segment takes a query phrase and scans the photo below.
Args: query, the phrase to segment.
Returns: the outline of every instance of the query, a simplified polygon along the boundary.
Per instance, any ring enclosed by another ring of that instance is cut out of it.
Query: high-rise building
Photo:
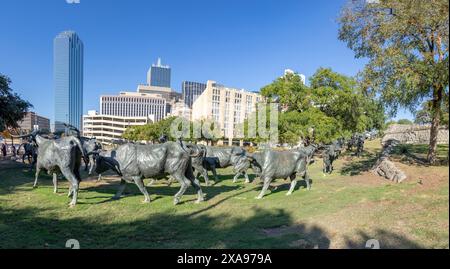
[[[169,66],[165,66],[161,64],[161,60],[162,59],[158,58],[157,64],[153,64],[150,68],[147,75],[147,83],[150,87],[151,86],[170,88],[171,86],[171,69]]]
[[[197,99],[204,91],[205,90],[207,85],[203,83],[194,82],[188,81],[183,81],[182,84],[182,91],[184,103],[190,108],[192,108],[193,104]]]
[[[264,98],[258,93],[246,91],[241,89],[230,88],[219,84],[214,81],[208,81],[206,89],[194,103],[192,110],[192,121],[207,120],[211,120],[218,124],[222,135],[227,138],[230,145],[232,144],[234,138],[239,136],[238,128],[252,113],[256,111],[258,103],[265,102]]]
[[[51,131],[50,122],[50,120],[37,114],[34,112],[27,112],[25,116],[22,121],[18,122],[19,128],[23,131],[30,132],[36,129],[43,131],[43,130],[50,131]]]
[[[63,125],[65,123],[71,124],[81,130],[83,111],[83,59],[84,47],[82,42],[76,33],[72,31],[66,31],[59,34],[54,40],[54,76],[55,98],[55,131],[62,131],[65,129]]]
[[[104,95],[100,97],[100,115],[124,117],[148,117],[156,122],[165,118],[166,114],[166,101],[160,94],[150,94],[130,92],[122,92],[118,95]]]

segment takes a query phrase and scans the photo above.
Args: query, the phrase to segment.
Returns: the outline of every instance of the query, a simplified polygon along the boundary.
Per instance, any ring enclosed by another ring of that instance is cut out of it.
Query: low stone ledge
[[[389,160],[389,156],[395,147],[400,144],[400,141],[393,139],[391,139],[386,141],[382,152],[380,157],[375,165],[372,169],[372,172],[377,175],[385,178],[396,183],[400,183],[408,178],[403,171],[396,167],[396,166],[393,162]]]

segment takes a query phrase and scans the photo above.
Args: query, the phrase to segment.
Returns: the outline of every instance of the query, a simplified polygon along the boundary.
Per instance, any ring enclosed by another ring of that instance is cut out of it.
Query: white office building
[[[166,99],[158,94],[151,94],[131,92],[122,92],[118,95],[104,95],[100,97],[100,114],[105,115],[131,118],[148,117],[153,118],[155,122],[159,121],[165,118],[166,114]]]
[[[219,84],[214,81],[208,81],[207,86],[203,93],[199,96],[193,104],[192,113],[191,117],[193,121],[206,120],[212,120],[218,124],[222,135],[228,139],[229,146],[232,144],[234,139],[238,139],[238,125],[242,124],[252,113],[256,111],[256,105],[265,101],[263,97],[258,93],[248,91],[241,89],[230,88]]]
[[[103,115],[99,114],[95,111],[89,111],[88,114],[83,116],[83,136],[88,137],[94,137],[101,143],[106,145],[110,145],[116,140],[121,140],[123,134],[127,128],[135,126],[145,125],[154,121],[149,117],[127,117],[107,115]]]

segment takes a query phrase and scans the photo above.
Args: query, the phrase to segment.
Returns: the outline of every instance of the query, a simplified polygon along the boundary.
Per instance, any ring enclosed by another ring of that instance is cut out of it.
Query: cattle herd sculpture
[[[85,169],[90,175],[95,171],[99,176],[99,181],[103,173],[111,171],[122,179],[114,199],[120,199],[129,182],[135,184],[144,196],[144,202],[149,203],[151,200],[143,179],[159,180],[168,177],[172,181],[178,181],[180,188],[174,198],[174,205],[179,203],[183,195],[189,187],[193,187],[197,193],[197,203],[204,201],[204,196],[199,179],[202,175],[207,186],[213,185],[219,181],[217,169],[222,168],[232,167],[235,174],[233,183],[237,182],[240,176],[245,177],[245,183],[251,183],[247,171],[251,169],[263,184],[262,190],[256,198],[262,199],[273,181],[277,179],[291,180],[291,186],[286,195],[292,195],[299,180],[305,181],[307,189],[311,190],[311,183],[307,167],[314,162],[314,156],[321,150],[324,165],[323,170],[324,174],[333,173],[333,162],[338,158],[346,145],[348,151],[356,147],[356,156],[360,156],[363,151],[365,135],[357,134],[353,135],[350,140],[339,139],[328,145],[321,145],[311,144],[289,150],[267,149],[251,153],[240,147],[216,147],[190,143],[179,140],[175,142],[169,141],[167,136],[162,136],[159,140],[160,144],[149,144],[123,143],[115,149],[110,151],[103,150],[101,144],[97,142],[95,138],[82,137],[77,129],[70,125],[66,125],[66,133],[64,137],[51,137],[35,132],[19,137],[27,141],[18,148],[23,147],[25,151],[22,158],[23,163],[26,157],[31,166],[36,168],[34,188],[38,186],[39,173],[44,170],[53,176],[54,193],[57,193],[58,175],[61,175],[69,181],[70,185],[68,196],[72,198],[69,206],[75,206],[77,202],[79,186],[82,180],[80,174],[81,161],[84,161]],[[213,172],[214,182],[209,179],[208,172]]]

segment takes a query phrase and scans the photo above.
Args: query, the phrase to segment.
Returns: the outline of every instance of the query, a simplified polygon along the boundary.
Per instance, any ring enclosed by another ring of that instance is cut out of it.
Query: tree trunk
[[[430,164],[434,164],[436,161],[437,146],[438,142],[437,140],[438,138],[440,123],[441,110],[441,106],[443,94],[443,89],[441,86],[437,86],[434,91],[432,103],[432,124],[430,134],[430,139],[429,150],[427,159]]]

